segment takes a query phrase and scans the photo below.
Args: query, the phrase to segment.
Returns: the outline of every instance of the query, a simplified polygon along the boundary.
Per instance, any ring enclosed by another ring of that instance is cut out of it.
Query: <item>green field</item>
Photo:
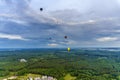
[[[77,78],[72,76],[69,74],[68,74],[64,77],[64,80],[75,80]]]

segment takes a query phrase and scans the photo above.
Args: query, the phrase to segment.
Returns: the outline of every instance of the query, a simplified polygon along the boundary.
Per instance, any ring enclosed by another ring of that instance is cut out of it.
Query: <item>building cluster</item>
[[[44,76],[40,77],[29,77],[26,79],[20,79],[23,80],[58,80],[56,78],[49,76]],[[2,79],[5,80],[16,80],[18,78],[15,76],[13,76],[6,79]]]
[[[57,79],[50,76],[44,76],[40,77],[36,77],[34,78],[30,77],[26,80],[57,80]]]
[[[17,78],[17,76],[12,76],[10,77],[2,80],[13,80]]]

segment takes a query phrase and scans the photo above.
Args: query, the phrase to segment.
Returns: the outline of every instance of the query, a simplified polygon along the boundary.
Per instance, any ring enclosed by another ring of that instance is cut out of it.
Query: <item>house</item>
[[[28,80],[33,80],[33,78],[29,77]]]
[[[28,61],[24,59],[20,59],[19,61],[24,63]]]
[[[48,76],[48,80],[53,80],[54,78],[50,76]]]
[[[35,77],[37,78],[34,78],[34,80],[43,80],[39,77]]]
[[[8,80],[12,80],[17,78],[17,76],[12,76],[8,78]]]
[[[47,76],[42,76],[42,78],[43,80],[47,80]]]

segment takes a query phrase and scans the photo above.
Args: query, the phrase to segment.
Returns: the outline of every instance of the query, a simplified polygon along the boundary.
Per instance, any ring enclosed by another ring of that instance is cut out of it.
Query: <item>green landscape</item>
[[[45,76],[50,76],[57,80],[120,80],[120,51],[113,51],[109,49],[103,49],[105,50],[99,49],[73,49],[69,52],[65,49],[6,49],[0,51],[0,80],[3,80],[13,76],[16,78],[10,80],[27,80],[28,77],[40,77],[44,75]],[[115,48],[114,50],[116,50]]]

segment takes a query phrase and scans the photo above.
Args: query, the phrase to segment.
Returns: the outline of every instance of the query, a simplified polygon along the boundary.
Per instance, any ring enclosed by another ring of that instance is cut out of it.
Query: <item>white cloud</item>
[[[0,18],[1,16],[0,20],[3,21],[13,22],[18,24],[27,25],[29,24],[21,17],[16,15],[6,14],[0,14]]]
[[[67,22],[63,21],[62,23],[69,25],[72,25],[70,26],[75,25],[81,25],[90,24],[88,25],[97,23],[97,21],[95,20],[88,20],[86,21],[74,22]]]
[[[15,40],[24,40],[25,41],[29,39],[26,39],[19,35],[13,35],[0,33],[0,39],[4,39]]]
[[[119,28],[118,30],[111,30],[108,32],[111,32],[120,33],[120,32]]]
[[[6,17],[11,18],[16,17],[16,15],[6,14],[0,14],[0,17]]]
[[[70,41],[66,44],[73,45],[71,44],[76,44],[76,41],[71,41],[73,40]]]
[[[116,37],[103,37],[96,39],[96,40],[100,42],[104,42],[115,41],[119,39]]]
[[[120,33],[120,30],[115,30],[112,32],[116,32]]]
[[[68,41],[62,41],[58,43],[63,44],[71,45],[76,44],[76,41],[70,40]]]
[[[108,18],[95,19],[89,19],[85,21],[73,22],[68,22],[62,21],[65,23],[69,25],[83,25],[90,24],[88,25],[93,24],[94,24],[107,21],[114,21],[119,20],[119,18],[113,17],[110,17]]]
[[[52,44],[48,44],[48,46],[55,47],[59,45],[55,43],[50,43]]]
[[[81,22],[81,24],[95,24],[96,22],[96,20],[87,20],[89,21]]]
[[[18,19],[14,20],[16,19],[12,19],[8,21],[10,21],[13,22],[24,25],[28,25],[27,24],[25,21],[17,20]]]

